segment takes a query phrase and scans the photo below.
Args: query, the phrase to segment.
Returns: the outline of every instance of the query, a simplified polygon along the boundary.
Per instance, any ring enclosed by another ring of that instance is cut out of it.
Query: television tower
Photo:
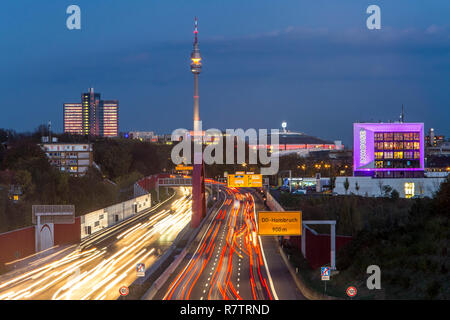
[[[199,112],[199,102],[198,81],[198,77],[201,72],[202,65],[201,60],[200,50],[198,44],[198,34],[197,17],[195,17],[195,21],[194,32],[195,38],[193,46],[193,50],[191,54],[191,65],[190,63],[191,71],[194,76],[194,114],[193,118],[194,122],[194,131],[199,128],[198,121],[200,121]]]
[[[197,17],[195,17],[194,33],[195,37],[193,46],[193,50],[191,54],[191,62],[190,67],[194,77],[193,115],[194,129],[194,165],[192,177],[192,210],[191,227],[194,228],[198,227],[201,221],[206,214],[206,201],[204,179],[204,172],[202,148],[202,138],[201,125],[199,113],[199,101],[198,78],[202,68],[201,57],[198,42],[198,36]]]

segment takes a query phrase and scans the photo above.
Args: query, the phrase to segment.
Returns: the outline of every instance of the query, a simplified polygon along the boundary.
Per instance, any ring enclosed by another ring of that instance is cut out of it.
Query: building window
[[[377,141],[383,141],[383,133],[375,133],[375,135],[374,140]]]
[[[406,198],[410,198],[414,196],[415,186],[413,182],[408,183],[407,181],[404,185],[405,196]]]
[[[394,158],[397,159],[403,159],[403,152],[394,152]]]
[[[393,152],[384,152],[384,158],[387,159],[392,159],[393,157]]]
[[[397,150],[403,150],[403,142],[394,142],[394,149]]]

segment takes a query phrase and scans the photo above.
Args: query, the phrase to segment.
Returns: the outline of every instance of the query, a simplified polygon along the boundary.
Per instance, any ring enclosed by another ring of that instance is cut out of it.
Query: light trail
[[[117,229],[120,233],[116,237],[117,232],[105,233],[108,237],[91,240],[93,247],[83,251],[75,250],[56,260],[40,266],[36,265],[34,269],[18,276],[7,279],[0,284],[0,300],[11,299],[117,299],[119,295],[119,287],[123,285],[130,285],[137,277],[135,270],[137,262],[145,263],[147,267],[157,260],[155,249],[160,248],[158,242],[162,240],[167,241],[173,241],[177,234],[190,223],[192,201],[189,191],[185,188],[179,195],[179,199],[176,199],[164,209],[157,212],[146,218],[134,219],[132,223],[128,224],[125,230]],[[104,241],[108,241],[107,245],[101,245]]]
[[[163,299],[167,300],[176,299],[221,299],[225,300],[258,299],[272,299],[277,296],[272,287],[268,287],[267,283],[272,281],[269,274],[262,251],[262,246],[258,238],[254,213],[255,207],[254,198],[249,194],[233,188],[224,188],[225,198],[208,225],[194,253],[170,285]],[[248,274],[248,281],[243,282],[239,280],[245,280],[244,274]],[[245,240],[245,245],[241,243]]]

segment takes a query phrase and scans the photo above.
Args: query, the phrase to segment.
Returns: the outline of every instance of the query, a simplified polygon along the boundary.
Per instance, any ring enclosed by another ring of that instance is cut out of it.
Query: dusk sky
[[[204,128],[279,128],[282,121],[287,121],[289,129],[332,140],[340,140],[352,147],[352,123],[356,121],[397,121],[404,103],[407,122],[424,122],[426,131],[433,126],[438,134],[450,135],[450,0],[390,0],[386,1],[332,0],[230,0],[226,1],[124,0],[5,0],[0,5],[0,69],[1,107],[0,128],[9,128],[19,131],[32,131],[40,124],[52,121],[54,131],[61,132],[63,128],[63,102],[80,102],[80,95],[92,86],[104,99],[119,99],[119,131],[139,130],[170,134],[174,128],[192,128],[192,100],[193,78],[189,68],[189,59],[192,48],[194,16],[198,16],[199,42],[203,58],[203,71],[200,76],[200,114]],[[71,3],[81,7],[81,30],[68,30],[66,26],[66,9]],[[375,4],[381,7],[381,30],[367,30],[367,6]]]

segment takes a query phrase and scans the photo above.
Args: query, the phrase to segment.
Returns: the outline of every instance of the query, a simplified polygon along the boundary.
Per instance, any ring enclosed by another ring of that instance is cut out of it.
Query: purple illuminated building
[[[424,123],[354,123],[354,147],[353,164],[354,176],[368,176],[384,178],[424,177]]]

